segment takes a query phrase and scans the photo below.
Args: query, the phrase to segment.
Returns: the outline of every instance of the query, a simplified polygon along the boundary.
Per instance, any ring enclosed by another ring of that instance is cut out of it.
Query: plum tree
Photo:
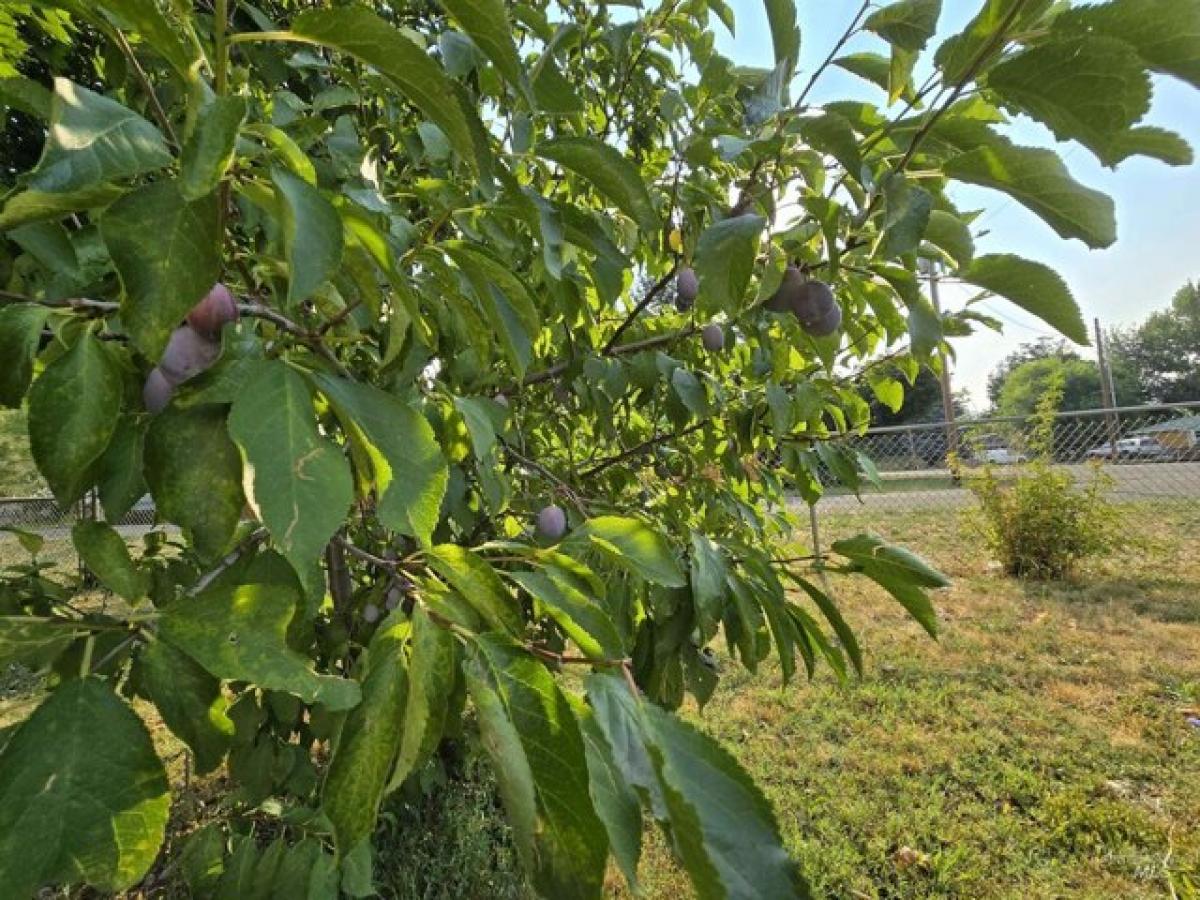
[[[1200,84],[1200,0],[976,0],[977,14],[937,46],[939,0],[855,4],[848,27],[801,72],[797,3],[739,4],[738,40],[756,26],[772,37],[763,67],[737,65],[719,50],[735,4],[714,0],[359,3],[51,1],[16,5],[21,41],[0,41],[0,101],[44,148],[31,169],[5,146],[0,224],[0,403],[27,406],[32,457],[65,508],[94,490],[112,524],[148,489],[163,527],[133,549],[102,522],[74,537],[119,603],[72,602],[85,581],[38,561],[0,571],[0,664],[54,669],[36,709],[7,733],[0,752],[0,894],[131,891],[160,857],[170,809],[171,780],[142,719],[161,721],[216,780],[218,818],[160,864],[180,895],[232,897],[279,880],[303,896],[367,895],[378,814],[391,794],[414,798],[443,775],[443,741],[477,748],[491,766],[532,891],[543,897],[599,898],[612,861],[636,889],[644,823],[663,826],[666,847],[703,897],[803,897],[807,888],[767,802],[729,749],[675,714],[688,696],[705,705],[734,664],[753,669],[773,655],[785,683],[827,664],[840,679],[862,670],[862,651],[835,598],[843,579],[871,580],[933,633],[933,591],[947,581],[913,554],[866,534],[796,558],[797,502],[816,502],[832,470],[853,491],[867,466],[849,438],[869,425],[865,389],[894,402],[954,337],[994,323],[971,306],[939,315],[921,289],[925,259],[1083,343],[1087,329],[1066,283],[1044,264],[1009,253],[975,253],[976,215],[959,211],[961,183],[1004,194],[1059,237],[1105,248],[1117,238],[1113,202],[1083,184],[1050,146],[1024,147],[1010,121],[1027,115],[1111,167],[1134,155],[1190,163],[1186,141],[1149,120],[1152,74]],[[44,84],[27,78],[23,47],[63,38],[89,52],[65,54]],[[866,76],[860,93],[833,98],[834,68]],[[807,4],[816,17],[840,4]]]

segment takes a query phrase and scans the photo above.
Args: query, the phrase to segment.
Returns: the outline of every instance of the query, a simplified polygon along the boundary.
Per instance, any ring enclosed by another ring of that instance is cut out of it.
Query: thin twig
[[[825,59],[813,72],[795,104],[795,108],[802,107],[805,100],[816,83],[832,63],[836,56],[850,39],[856,34],[860,27],[863,19],[871,5],[871,0],[864,0],[856,15],[840,38],[834,45]]]
[[[636,319],[656,298],[663,291],[677,271],[678,265],[674,263],[669,270],[652,286],[643,298],[639,301],[605,344],[601,351],[602,355],[608,355],[617,345],[620,338]]]
[[[244,539],[212,569],[205,573],[188,592],[188,596],[194,596],[200,593],[221,575],[231,567],[243,556],[267,538],[267,532],[265,528],[258,528]]]
[[[114,28],[113,33],[117,43],[123,54],[129,62],[155,113],[173,145],[179,147],[180,143],[168,116],[162,106],[146,73],[120,29]]]
[[[704,428],[710,422],[706,420],[693,424],[675,432],[658,434],[625,451],[600,461],[582,473],[581,477],[590,478],[614,466],[641,455],[660,445],[686,436]]]

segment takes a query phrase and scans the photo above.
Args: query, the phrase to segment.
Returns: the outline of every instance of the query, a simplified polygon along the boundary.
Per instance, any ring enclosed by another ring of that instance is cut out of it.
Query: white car
[[[982,450],[980,454],[981,461],[988,464],[1011,465],[1023,463],[1029,461],[1027,456],[1006,446],[996,446]]]

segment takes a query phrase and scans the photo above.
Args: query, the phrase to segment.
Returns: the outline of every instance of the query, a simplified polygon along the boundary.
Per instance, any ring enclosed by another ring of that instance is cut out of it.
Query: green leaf
[[[953,84],[961,81],[975,64],[984,65],[1004,50],[1007,42],[995,39],[1002,26],[1006,26],[1006,33],[1010,35],[1020,33],[1039,19],[1055,0],[985,0],[983,7],[960,33],[946,40],[937,50],[935,61],[944,73],[944,82]]]
[[[865,21],[863,27],[879,35],[893,45],[909,51],[922,51],[936,31],[941,9],[941,0],[902,0],[874,11]]]
[[[139,687],[154,704],[167,727],[191,749],[198,774],[213,771],[223,760],[235,731],[234,724],[228,716],[229,702],[221,688],[220,682],[189,657],[161,639],[147,643],[137,657],[137,676]]]
[[[448,481],[447,464],[431,427],[422,415],[400,399],[375,387],[319,374],[315,379],[316,386],[329,400],[348,435],[361,452],[370,482],[378,497],[377,514],[385,527],[414,537],[427,546],[437,524]]]
[[[246,125],[241,129],[242,134],[258,138],[267,144],[275,153],[278,159],[293,173],[315,187],[318,181],[315,168],[312,161],[296,141],[283,129],[267,123],[254,122]]]
[[[856,636],[843,617],[837,605],[825,592],[809,581],[785,569],[785,573],[808,594],[833,629],[837,638],[849,657],[857,673],[861,676],[863,672],[863,663],[862,652]]]
[[[12,408],[20,407],[31,383],[34,362],[40,343],[42,332],[50,312],[48,308],[35,304],[18,303],[0,308],[0,358],[6,361],[0,368],[0,405]]]
[[[30,391],[28,427],[32,457],[60,505],[66,507],[78,499],[90,482],[93,465],[105,450],[116,426],[122,402],[122,376],[110,350],[89,333],[84,333],[71,349],[47,366]]]
[[[1103,193],[1086,188],[1073,179],[1060,158],[1051,150],[1015,146],[1003,138],[994,137],[989,144],[951,158],[942,166],[946,175],[957,180],[999,190],[1009,195],[1040,217],[1061,237],[1079,239],[1092,248],[1109,247],[1116,239],[1116,223],[1113,201]]]
[[[833,64],[850,72],[875,85],[890,95],[892,88],[892,60],[882,54],[871,52],[859,52],[834,59]],[[906,100],[913,96],[913,92],[910,88],[902,93]]]
[[[803,118],[800,123],[800,131],[806,142],[815,149],[831,156],[843,166],[853,177],[857,178],[862,169],[863,164],[858,140],[850,123],[844,116],[834,112],[826,112],[817,116]]]
[[[331,712],[353,708],[362,698],[358,682],[313,672],[309,660],[287,645],[287,628],[303,599],[298,588],[282,583],[236,585],[216,584],[196,595],[182,597],[163,609],[159,621],[159,637],[192,658],[220,680],[245,681],[258,687],[292,694],[307,702],[324,704]]]
[[[127,107],[63,78],[55,78],[49,130],[41,158],[28,183],[32,190],[49,193],[64,193],[78,191],[110,180],[128,178],[170,165],[171,156],[158,129]]]
[[[107,448],[96,464],[97,487],[105,518],[109,523],[115,523],[124,518],[137,501],[148,493],[149,488],[144,478],[144,442],[147,424],[143,418],[127,415],[120,418]]]
[[[0,664],[6,671],[11,664],[19,664],[38,671],[47,666],[73,643],[76,639],[89,633],[85,630],[79,629],[67,620],[18,616],[0,616]]]
[[[758,251],[761,232],[767,220],[753,213],[722,220],[711,225],[701,233],[696,247],[694,265],[700,284],[698,303],[701,310],[707,313],[722,311],[733,313],[742,311]]]
[[[78,678],[57,687],[12,737],[0,758],[0,881],[8,898],[33,897],[42,885],[85,882],[98,890],[119,892],[137,883],[154,862],[164,836],[170,804],[168,779],[143,722],[103,681],[95,678]]]
[[[1157,159],[1171,166],[1190,166],[1194,161],[1194,153],[1192,147],[1182,136],[1169,130],[1153,126],[1139,126],[1112,137],[1108,146],[1109,164],[1113,165],[1135,155],[1145,156]]]
[[[54,193],[32,190],[26,190],[12,196],[5,204],[0,217],[0,233],[31,223],[49,220],[59,220],[74,212],[89,210],[107,206],[124,194],[124,188],[109,184],[100,184],[68,193]]]
[[[668,712],[634,697],[619,677],[595,673],[586,678],[587,695],[610,742],[618,747],[618,728],[621,742],[639,741],[639,752],[649,759],[676,850],[700,900],[810,897],[808,888],[784,848],[772,810],[755,784],[729,753],[710,738]],[[626,771],[626,778],[636,783],[645,773]]]
[[[1112,146],[1114,139],[1141,119],[1149,111],[1151,91],[1150,80],[1136,52],[1120,39],[1087,35],[1056,40],[1036,45],[1004,60],[988,72],[985,85],[1009,108],[1026,114],[1046,125],[1059,140],[1079,140],[1109,166],[1117,162]]]
[[[409,684],[403,716],[402,740],[399,753],[387,787],[388,792],[396,790],[429,760],[442,737],[451,697],[457,681],[458,647],[452,634],[432,621],[424,607],[416,606],[412,615],[411,657],[409,664]]]
[[[519,377],[523,377],[530,360],[533,339],[537,336],[540,326],[536,305],[523,282],[513,274],[511,268],[490,256],[480,248],[460,241],[451,241],[443,244],[442,248],[465,274],[473,287],[480,304],[494,331],[500,339],[511,364]]]
[[[468,549],[451,544],[443,544],[432,548],[427,555],[427,561],[431,569],[444,579],[493,629],[513,635],[519,635],[524,628],[518,604],[496,572],[481,556]]]
[[[215,193],[193,203],[184,199],[177,182],[166,180],[149,184],[123,197],[107,210],[101,220],[101,233],[120,278],[124,293],[121,309],[122,321],[136,347],[149,359],[158,361],[171,334],[194,305],[208,293],[219,278],[221,266],[221,239],[218,229],[218,199]]]
[[[184,146],[181,159],[180,192],[186,200],[198,200],[213,191],[220,182],[233,159],[238,132],[246,116],[246,101],[239,97],[226,96],[213,98],[200,112],[192,134]]]
[[[885,205],[884,231],[878,247],[878,255],[884,259],[891,258],[913,252],[918,248],[929,222],[933,206],[933,196],[927,191],[910,183],[901,174],[888,177],[884,185]]]
[[[548,670],[523,650],[499,635],[485,634],[475,641],[466,671],[468,688],[477,712],[483,743],[493,764],[517,849],[535,890],[542,896],[558,898],[599,898],[607,855],[607,835],[589,800],[588,770],[583,739],[569,704]]]
[[[529,82],[513,39],[513,31],[503,0],[440,0],[441,4],[449,11],[454,20],[472,39],[479,48],[492,62],[508,82],[525,96],[529,96]]]
[[[217,405],[182,409],[171,406],[153,419],[145,439],[144,456],[146,479],[160,516],[183,528],[197,554],[204,560],[214,560],[228,550],[233,540],[245,503],[242,487],[243,468],[241,456],[226,431],[225,410]]]
[[[588,520],[571,535],[570,542],[574,545],[590,543],[603,552],[617,564],[643,579],[667,587],[685,587],[686,580],[669,543],[660,533],[637,519],[613,516],[603,516]]]
[[[417,44],[363,5],[334,9],[314,9],[302,13],[293,21],[292,30],[297,36],[350,54],[376,68],[445,133],[458,153],[468,161],[477,160],[478,149],[472,135],[471,116],[461,103],[443,71]]]
[[[861,572],[882,586],[898,600],[930,635],[936,637],[937,628],[936,615],[924,589],[946,587],[951,583],[945,576],[916,555],[903,548],[888,544],[878,536],[864,534],[832,543],[831,550],[850,559],[852,570]]]
[[[640,858],[643,827],[639,800],[633,788],[625,779],[617,764],[612,750],[592,711],[580,702],[575,705],[575,713],[584,742],[589,778],[589,789],[594,809],[605,827],[611,852],[634,895],[640,894],[637,876],[638,863]]]
[[[1083,30],[1117,39],[1133,46],[1148,66],[1181,79],[1200,89],[1200,3],[1195,0],[1115,0],[1107,3],[1082,6],[1066,10],[1054,20],[1055,31]]]
[[[48,121],[51,115],[52,101],[52,92],[39,82],[19,75],[12,75],[0,78],[0,102],[35,118]]]
[[[1005,298],[1053,327],[1067,337],[1081,345],[1088,344],[1087,328],[1077,303],[1062,277],[1045,265],[1010,254],[996,254],[978,257],[961,276],[965,280]]]
[[[59,222],[42,222],[23,226],[10,232],[9,238],[47,270],[71,282],[77,281],[79,274],[79,261],[70,234]]]
[[[456,397],[452,398],[455,408],[461,416],[470,437],[473,451],[478,460],[486,460],[496,444],[498,422],[493,410],[504,412],[495,401],[484,398]]]
[[[320,556],[331,537],[342,524],[353,499],[354,490],[349,464],[337,446],[319,433],[311,395],[301,375],[279,359],[255,366],[243,393],[235,400],[229,418],[229,432],[250,468],[246,480],[250,503],[284,555],[302,577]]]
[[[188,82],[196,79],[199,60],[193,46],[181,38],[176,27],[168,20],[154,0],[97,0],[96,5],[110,14],[126,29],[136,31],[145,39],[138,49],[146,48],[160,55]]]
[[[797,21],[797,14],[795,0],[764,0],[773,44],[775,63],[779,64],[785,60],[789,61],[786,71],[790,75],[798,63],[801,41],[801,33]]]
[[[566,137],[539,142],[536,153],[541,157],[553,161],[592,184],[603,197],[632,218],[645,234],[652,234],[659,228],[659,220],[652,200],[636,166],[617,149],[591,137]]]
[[[974,242],[968,225],[958,217],[942,210],[935,210],[931,212],[925,231],[924,238],[927,242],[944,251],[951,257],[960,269],[969,266],[974,256]]]
[[[728,598],[727,567],[719,546],[708,537],[694,530],[691,535],[690,584],[699,625],[702,632],[708,634],[714,632],[722,618]]]
[[[531,571],[510,573],[509,577],[541,604],[545,611],[563,630],[585,655],[602,660],[622,659],[626,656],[624,644],[609,611],[594,599],[581,591],[567,578],[551,569],[539,572]]]
[[[80,520],[72,527],[72,541],[83,563],[107,588],[132,603],[144,596],[148,588],[147,580],[134,564],[124,539],[110,525],[92,520]]]
[[[282,199],[283,239],[289,270],[287,303],[292,309],[334,275],[341,261],[344,242],[342,221],[335,208],[317,189],[287,170],[277,168],[272,170],[271,177]]]
[[[46,542],[44,537],[39,533],[10,526],[4,526],[0,528],[0,533],[12,534],[24,550],[32,556],[36,556],[43,548]]]
[[[341,729],[321,792],[321,805],[332,823],[339,854],[345,855],[373,833],[384,791],[401,743],[407,686],[404,645],[409,623],[392,616],[374,635],[368,649],[366,674],[362,682],[363,701],[351,711]]]

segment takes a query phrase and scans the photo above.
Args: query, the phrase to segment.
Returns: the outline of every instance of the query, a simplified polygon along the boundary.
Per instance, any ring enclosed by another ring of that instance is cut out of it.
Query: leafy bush
[[[774,653],[786,680],[826,662],[844,676],[863,659],[837,604],[810,581],[814,570],[878,583],[933,633],[932,591],[948,582],[915,556],[868,535],[836,542],[825,560],[791,556],[793,490],[816,496],[823,466],[851,485],[864,465],[843,440],[869,424],[861,381],[892,408],[949,339],[990,320],[970,308],[942,316],[921,292],[919,258],[938,258],[961,280],[1011,300],[1081,343],[1087,331],[1067,284],[1044,264],[1009,254],[975,255],[971,214],[957,211],[952,180],[1008,193],[1062,236],[1105,248],[1117,239],[1113,201],[1079,183],[1052,149],[1018,146],[1003,130],[1010,114],[1029,114],[1111,166],[1139,153],[1182,164],[1192,152],[1178,135],[1145,126],[1153,69],[1194,81],[1200,0],[1122,0],[1067,9],[1046,0],[978,3],[979,14],[934,51],[940,0],[863,4],[825,64],[799,78],[800,32],[795,2],[770,0],[758,12],[773,41],[767,69],[740,67],[717,51],[717,29],[734,27],[727,1],[638,4],[487,0],[354,4],[46,0],[20,22],[35,40],[0,43],[1,99],[44,150],[32,169],[0,141],[2,270],[0,405],[27,408],[31,456],[61,506],[95,490],[105,517],[71,535],[85,566],[119,600],[93,608],[71,603],[77,579],[0,575],[0,660],[55,672],[54,686],[0,752],[0,884],[13,897],[65,882],[121,892],[156,860],[173,800],[169,773],[138,711],[152,712],[191,751],[198,772],[226,772],[225,804],[255,825],[249,833],[206,833],[194,856],[220,896],[258,896],[246,886],[286,881],[295,896],[370,893],[369,847],[381,809],[464,724],[479,732],[532,890],[555,899],[599,897],[610,861],[635,882],[645,815],[662,826],[702,896],[789,898],[807,893],[762,793],[727,750],[674,714],[689,693],[703,704],[718,686],[711,647],[727,647],[750,670]],[[883,89],[884,102],[815,102],[812,90],[834,64]],[[112,526],[148,491],[167,529],[133,552]]]
[[[1062,380],[1052,382],[1038,402],[1026,444],[1030,460],[1006,471],[990,465],[966,480],[981,505],[976,517],[990,549],[1009,575],[1033,579],[1058,579],[1068,574],[1081,561],[1108,551],[1116,538],[1117,513],[1107,499],[1112,481],[1096,466],[1084,485],[1068,470],[1054,464],[1053,449],[1055,417],[1062,394]]]

